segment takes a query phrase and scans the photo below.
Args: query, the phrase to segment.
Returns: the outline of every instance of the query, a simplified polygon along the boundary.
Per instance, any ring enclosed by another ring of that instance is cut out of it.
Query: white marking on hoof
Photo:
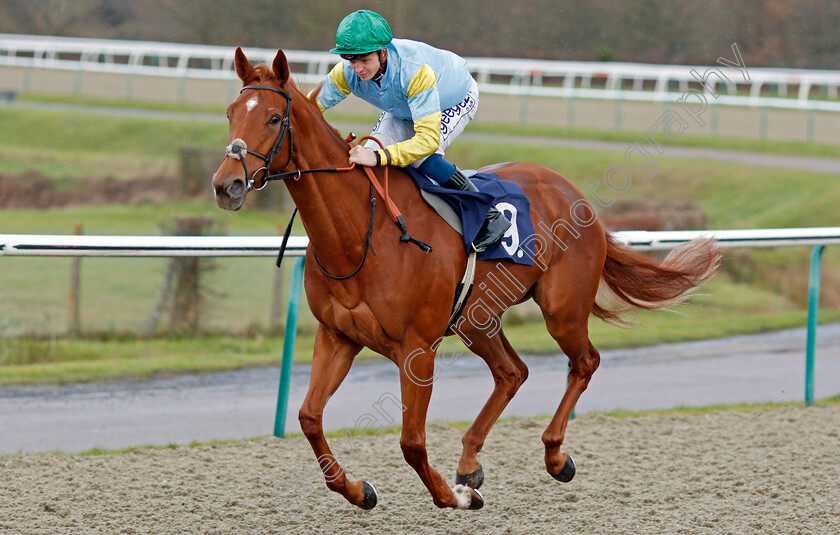
[[[453,487],[452,489],[455,495],[457,502],[456,509],[469,509],[472,500],[471,495],[471,488],[460,484]]]

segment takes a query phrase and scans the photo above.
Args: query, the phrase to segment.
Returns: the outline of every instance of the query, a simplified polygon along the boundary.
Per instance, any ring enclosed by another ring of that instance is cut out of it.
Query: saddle
[[[530,214],[530,202],[518,184],[503,180],[495,173],[489,172],[463,171],[479,189],[479,193],[444,188],[413,167],[409,166],[404,168],[420,190],[423,198],[451,227],[461,234],[467,252],[471,251],[471,244],[480,230],[491,203],[511,221],[511,227],[503,237],[478,255],[478,260],[507,260],[526,265],[533,265],[533,258],[522,251],[520,245],[524,239],[534,235],[534,229]]]

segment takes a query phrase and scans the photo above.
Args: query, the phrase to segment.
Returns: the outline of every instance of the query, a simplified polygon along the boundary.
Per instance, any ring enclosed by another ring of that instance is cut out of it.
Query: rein
[[[250,85],[242,87],[241,93],[247,90],[267,90],[280,94],[288,100],[282,119],[280,131],[270,152],[266,155],[248,149],[246,143],[240,139],[235,139],[226,148],[226,156],[240,161],[246,176],[246,192],[251,190],[260,191],[271,181],[291,179],[299,180],[302,174],[324,172],[345,172],[353,170],[356,166],[354,161],[349,167],[341,167],[299,170],[271,174],[270,170],[287,134],[289,138],[289,147],[287,161],[281,168],[286,167],[292,162],[294,152],[293,145],[293,135],[290,116],[292,97],[290,93],[270,86]],[[370,249],[375,219],[376,200],[374,190],[383,198],[392,219],[401,232],[400,241],[404,243],[413,243],[426,253],[432,252],[433,247],[411,236],[407,231],[406,223],[400,211],[388,194],[388,166],[384,170],[384,189],[371,168],[362,166],[370,183],[371,207],[370,222],[365,241],[365,249],[360,263],[349,275],[341,276],[332,275],[319,263],[313,247],[312,253],[317,266],[325,275],[335,280],[346,280],[357,274],[361,270]],[[280,267],[294,218],[297,212],[296,207],[284,233],[276,265]],[[265,165],[250,174],[245,161],[245,154],[252,154],[264,161]],[[260,184],[256,186],[256,177],[260,171],[264,171]],[[370,136],[365,136],[359,140],[372,139],[384,148],[379,140]],[[347,140],[350,144],[355,137],[352,133]]]

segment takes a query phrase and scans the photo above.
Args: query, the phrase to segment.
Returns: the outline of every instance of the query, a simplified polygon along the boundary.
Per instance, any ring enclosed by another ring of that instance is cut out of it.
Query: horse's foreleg
[[[320,324],[316,335],[310,382],[308,391],[299,413],[299,419],[302,430],[309,441],[325,477],[327,487],[343,496],[351,503],[368,510],[376,505],[376,496],[374,488],[362,481],[348,481],[344,471],[333,455],[323,433],[322,418],[324,408],[329,398],[345,378],[356,355],[362,347],[339,333]]]
[[[473,423],[462,437],[463,449],[456,475],[456,482],[476,489],[480,487],[484,478],[483,470],[476,456],[481,450],[490,430],[519,388],[528,377],[528,370],[500,329],[495,337],[478,336],[472,337],[473,343],[469,348],[487,362],[495,382],[493,391]]]
[[[477,509],[483,507],[483,499],[478,492],[462,485],[457,485],[453,490],[445,481],[429,464],[426,447],[425,432],[426,416],[431,395],[434,370],[434,353],[427,347],[418,349],[399,361],[402,402],[406,408],[403,413],[403,423],[400,444],[405,460],[417,473],[431,494],[435,505],[442,508],[446,507],[466,509]]]

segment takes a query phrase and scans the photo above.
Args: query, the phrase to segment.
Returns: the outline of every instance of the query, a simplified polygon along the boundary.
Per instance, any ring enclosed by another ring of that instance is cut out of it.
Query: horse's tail
[[[626,324],[620,317],[633,309],[666,309],[682,303],[700,286],[713,276],[720,264],[721,253],[712,239],[697,239],[673,249],[661,262],[642,254],[619,242],[607,232],[607,253],[599,290],[599,299],[605,293],[610,294],[611,305],[594,305],[592,312],[595,316],[611,323]]]

